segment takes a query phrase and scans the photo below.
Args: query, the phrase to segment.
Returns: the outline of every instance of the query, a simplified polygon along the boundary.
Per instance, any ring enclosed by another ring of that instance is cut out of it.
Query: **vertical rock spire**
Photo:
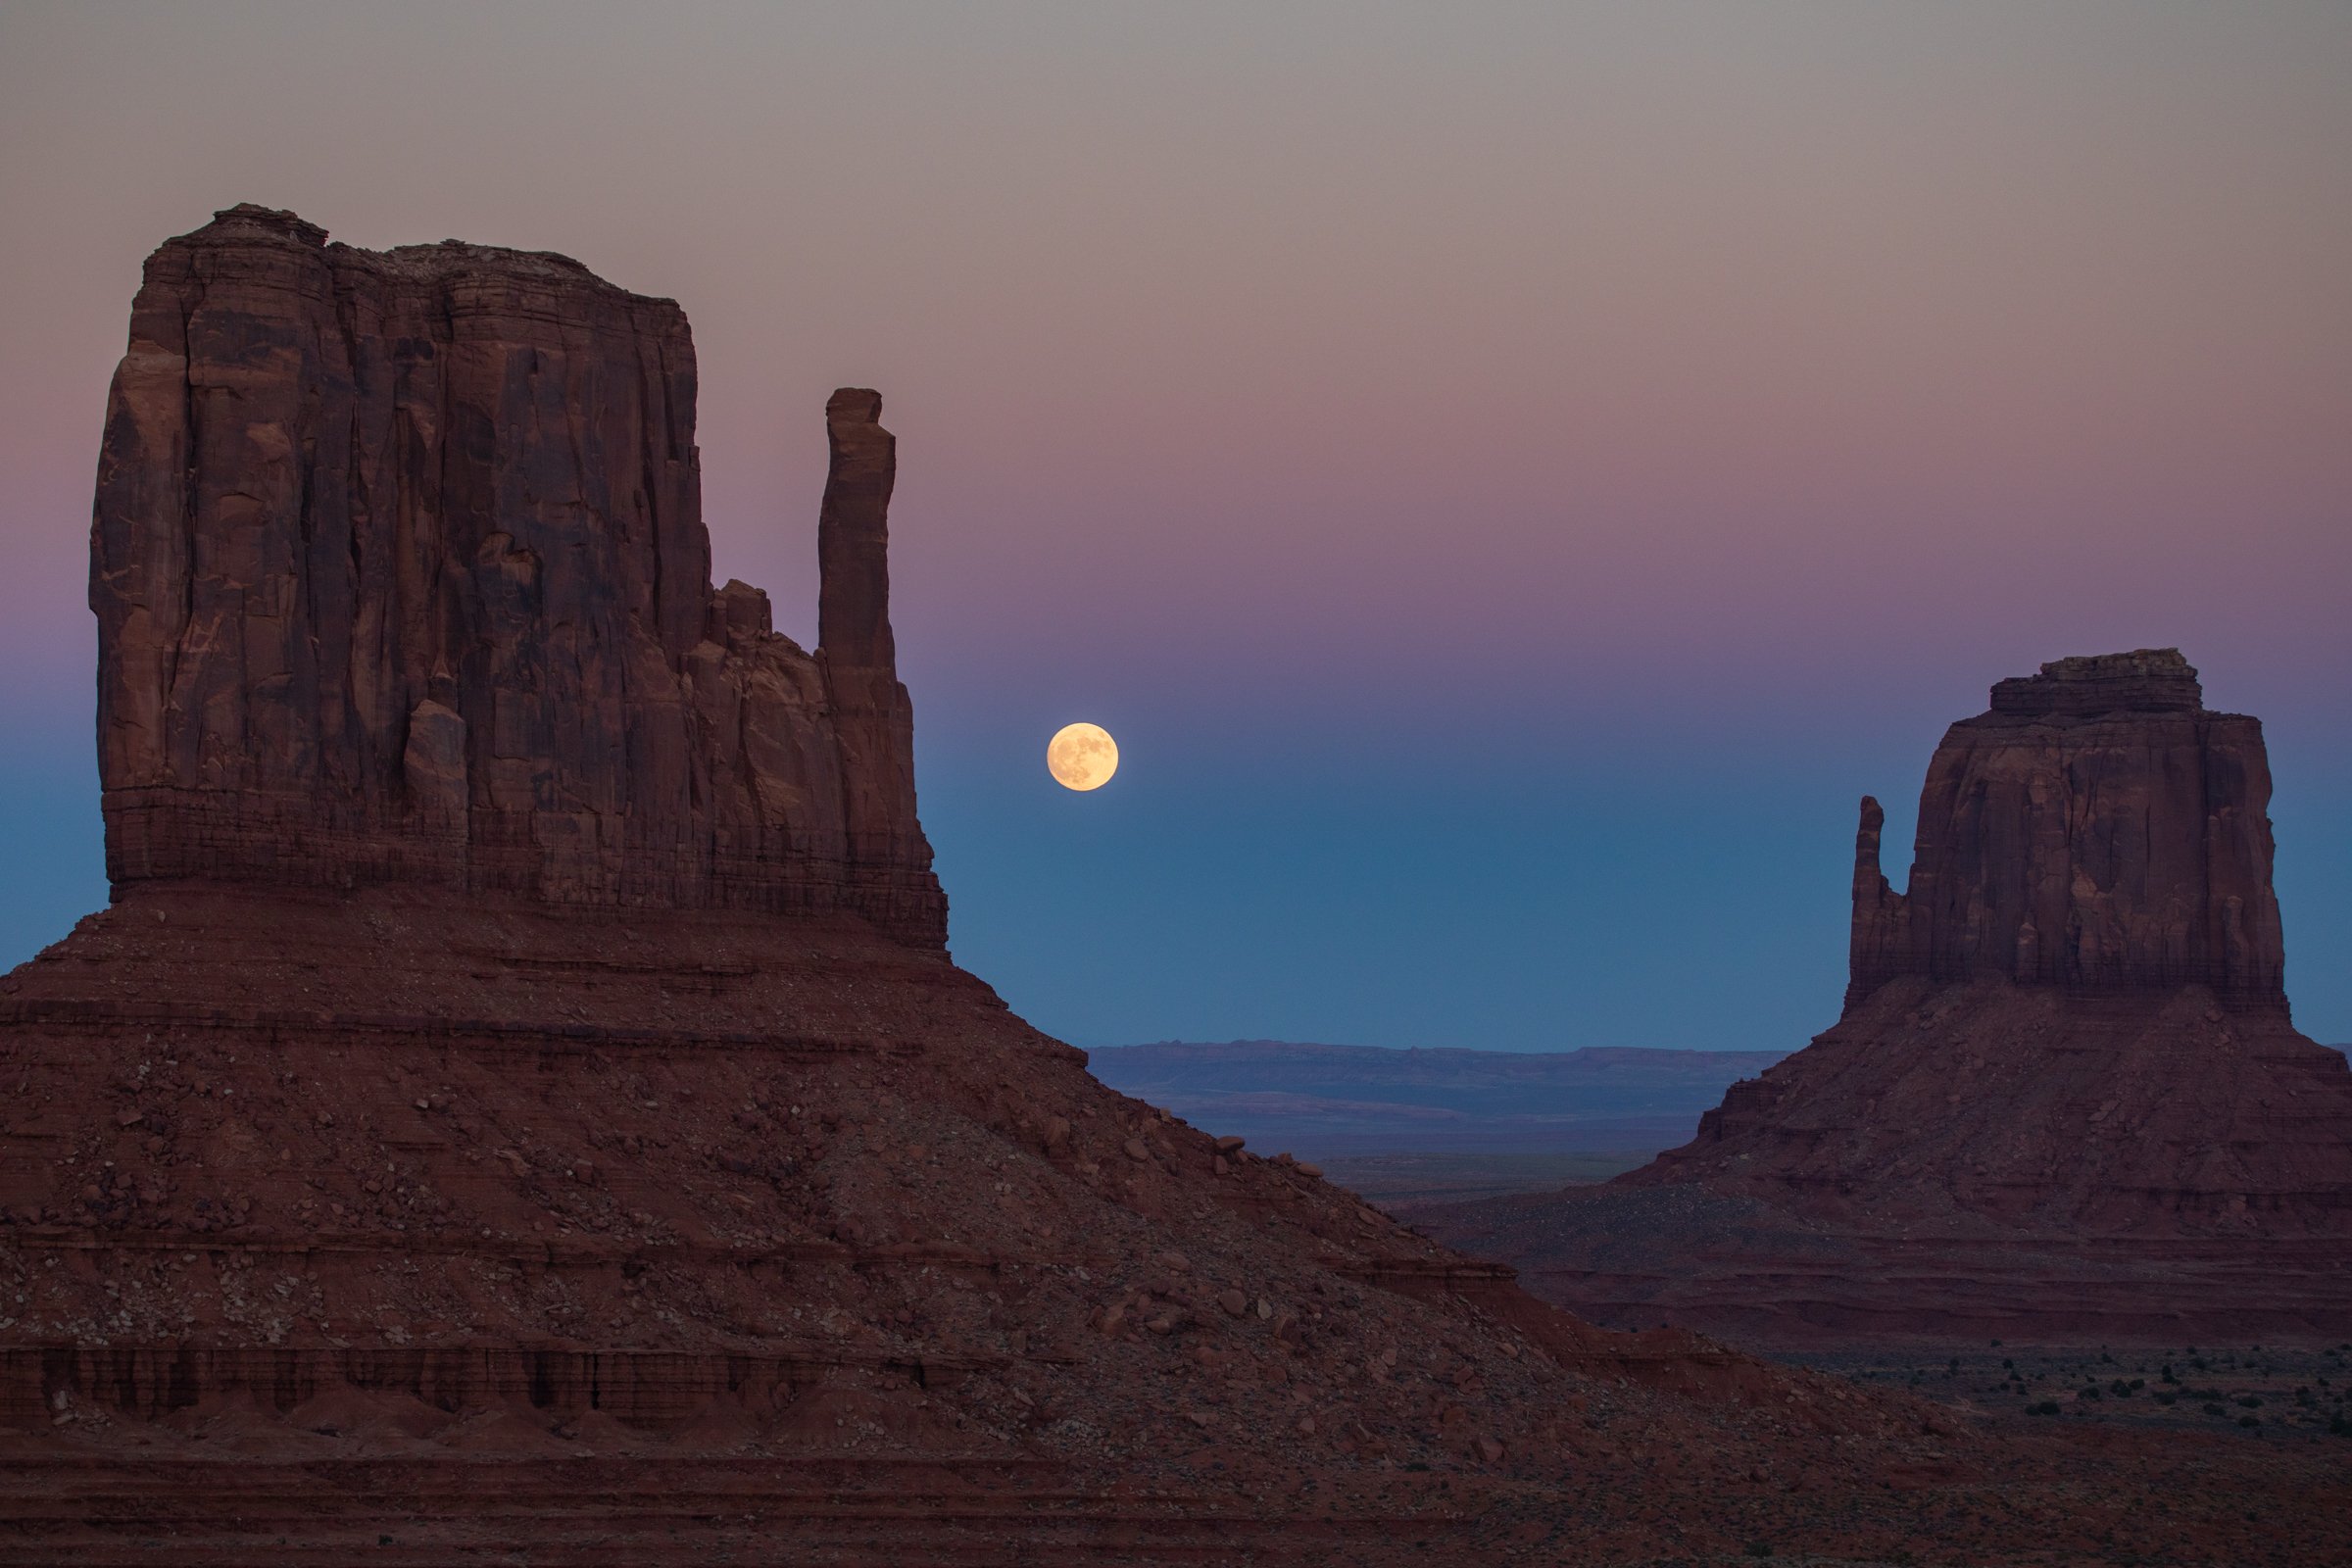
[[[883,399],[871,389],[844,388],[834,392],[826,407],[830,460],[819,523],[819,664],[823,671],[841,762],[850,881],[861,905],[890,910],[906,899],[921,905],[893,919],[910,923],[926,918],[939,898],[928,869],[932,856],[915,811],[911,700],[897,676],[889,606],[887,512],[895,483],[895,437],[879,423]]]
[[[1848,1004],[1870,994],[1899,971],[1906,900],[1893,892],[1882,869],[1881,842],[1886,812],[1874,797],[1862,797],[1855,854]]]
[[[834,391],[825,408],[830,463],[820,513],[818,545],[820,564],[819,648],[832,668],[874,668],[895,675],[895,647],[888,608],[887,513],[895,484],[896,437],[879,423],[882,398],[870,389],[845,388]]]

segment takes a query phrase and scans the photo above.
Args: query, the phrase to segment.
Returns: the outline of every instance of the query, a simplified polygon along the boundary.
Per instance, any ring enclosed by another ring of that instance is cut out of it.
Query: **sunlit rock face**
[[[693,338],[675,304],[626,293],[565,258],[449,242],[373,253],[338,244],[293,215],[244,205],[151,256],[110,400],[93,524],[91,601],[100,625],[100,752],[110,874],[116,883],[430,884],[573,904],[854,913],[917,946],[945,943],[945,903],[914,809],[910,705],[895,671],[887,607],[886,520],[896,456],[874,393],[843,392],[826,411],[834,462],[820,519],[822,647],[812,656],[773,630],[766,596],[737,582],[713,591],[699,494]]]
[[[2078,994],[2151,994],[2187,984],[2205,987],[2229,1009],[2284,1009],[2282,931],[2272,880],[2269,766],[2258,719],[2205,710],[2195,671],[2176,650],[2143,651],[2048,662],[2037,674],[1996,683],[1988,711],[1951,726],[1929,766],[1908,891],[1895,895],[1879,869],[1880,807],[1866,797],[1857,840],[1849,1007],[1900,975],[1946,983],[1995,975],[2025,986],[2057,986]]]

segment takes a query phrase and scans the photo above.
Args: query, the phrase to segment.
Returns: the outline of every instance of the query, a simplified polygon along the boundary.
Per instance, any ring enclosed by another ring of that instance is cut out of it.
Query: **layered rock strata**
[[[1856,843],[1850,978],[1842,1017],[1806,1049],[1729,1090],[1690,1142],[1605,1188],[1453,1211],[1437,1219],[1438,1235],[1517,1263],[1537,1290],[1608,1322],[1681,1321],[1768,1342],[1903,1335],[2188,1342],[2352,1334],[2352,1070],[2293,1028],[2285,998],[2264,744],[2256,719],[2205,710],[2195,672],[2175,650],[2064,660],[1993,687],[1989,711],[1951,726],[1928,771],[1908,890],[1896,894],[1880,871],[1881,808],[1866,797]]]
[[[2352,1486],[2313,1458],[2217,1454],[2160,1521],[2130,1507],[2170,1461],[2053,1432],[2008,1438],[1937,1409],[1753,1361],[1680,1332],[1603,1333],[1527,1296],[1502,1267],[1445,1250],[1286,1157],[1236,1147],[1105,1087],[942,955],[886,940],[858,918],[583,906],[398,884],[343,891],[140,885],[0,986],[0,1556],[24,1565],[806,1562],[1371,1565],[1740,1560],[1759,1541],[1868,1561],[2036,1562],[2056,1544],[2093,1560],[2108,1530],[2133,1549],[2226,1530],[2286,1563],[2352,1547]]]
[[[524,895],[547,903],[857,913],[908,943],[942,945],[946,910],[913,806],[910,708],[895,673],[883,562],[894,455],[872,392],[840,393],[826,411],[833,462],[822,511],[820,646],[814,658],[773,630],[766,596],[738,582],[712,591],[694,439],[695,354],[686,318],[672,302],[627,294],[565,258],[447,242],[373,253],[338,244],[293,215],[241,206],[151,256],[109,401],[92,533],[91,604],[100,623],[99,722],[109,870],[118,889],[168,880],[338,887],[394,882]]]

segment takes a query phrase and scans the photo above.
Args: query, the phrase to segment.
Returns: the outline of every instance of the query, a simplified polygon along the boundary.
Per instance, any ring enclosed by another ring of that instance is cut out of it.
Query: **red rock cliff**
[[[151,256],[110,402],[92,533],[91,602],[100,621],[100,753],[110,874],[118,889],[145,881],[305,884],[418,882],[579,904],[858,913],[905,942],[943,944],[946,906],[914,809],[910,706],[894,670],[884,550],[895,455],[873,392],[839,392],[826,412],[834,461],[822,509],[822,646],[813,658],[772,629],[766,596],[737,582],[712,591],[694,440],[695,357],[687,321],[673,303],[627,294],[565,258],[448,242],[374,253],[336,244],[295,216],[243,205]]]
[[[2079,994],[2157,993],[2189,983],[2208,987],[2230,1008],[2284,1008],[2282,937],[2272,878],[2269,769],[2258,719],[2204,710],[2195,671],[2176,650],[2145,651],[2047,662],[2038,674],[1996,683],[1988,712],[1952,724],[1932,760],[1921,800],[1909,891],[1895,895],[1879,869],[1880,806],[1864,798],[1856,854],[1849,1009],[1899,975],[1956,982],[1995,973],[2027,986],[2059,986]]]

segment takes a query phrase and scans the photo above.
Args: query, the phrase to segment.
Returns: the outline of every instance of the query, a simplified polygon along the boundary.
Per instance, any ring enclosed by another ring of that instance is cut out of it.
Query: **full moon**
[[[1118,749],[1110,734],[1094,723],[1080,722],[1064,726],[1053,736],[1047,749],[1047,766],[1056,782],[1073,791],[1090,791],[1104,785],[1114,774],[1118,765]]]

